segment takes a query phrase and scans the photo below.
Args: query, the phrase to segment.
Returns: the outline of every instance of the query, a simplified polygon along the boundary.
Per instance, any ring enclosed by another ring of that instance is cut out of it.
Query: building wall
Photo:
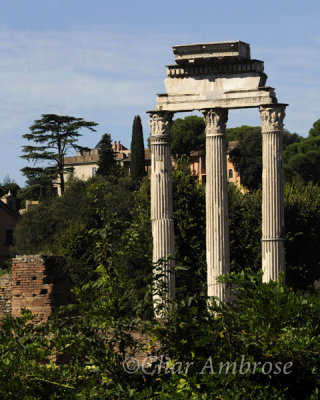
[[[18,215],[15,216],[14,214],[10,213],[10,211],[0,205],[0,268],[9,257],[10,255],[10,239],[7,231],[11,231],[13,236],[14,230],[18,222]]]
[[[7,315],[11,315],[12,309],[12,279],[11,274],[6,274],[1,276],[0,277],[0,319],[2,319]]]
[[[201,182],[205,182],[206,178],[206,174],[205,155],[201,152],[192,152],[190,156],[190,167],[192,174],[198,176]],[[227,169],[227,175],[228,181],[232,182],[240,187],[241,183],[240,176],[235,169],[234,164],[229,160],[229,156],[227,153],[226,157]]]
[[[190,159],[190,169],[192,174],[198,176],[201,182],[205,182],[206,172],[205,159],[205,155],[200,152],[192,152],[189,159]]]
[[[240,175],[239,174],[235,169],[234,165],[233,164],[229,159],[229,157],[227,154],[227,177],[229,181],[239,186],[241,185]]]
[[[74,165],[73,168],[73,172],[72,176],[79,179],[83,180],[87,180],[95,175],[96,172],[98,167],[96,162],[91,162],[93,163],[89,163],[78,165]],[[68,173],[66,173],[65,176],[66,182],[68,178]]]
[[[66,277],[63,271],[63,265],[59,257],[48,257],[35,255],[29,256],[18,256],[12,260],[12,315],[16,317],[21,315],[21,308],[27,308],[36,314],[35,322],[46,322],[56,307],[70,303],[70,292],[71,286]]]

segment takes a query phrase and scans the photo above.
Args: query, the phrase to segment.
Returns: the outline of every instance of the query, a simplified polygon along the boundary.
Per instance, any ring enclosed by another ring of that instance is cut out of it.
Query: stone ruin
[[[226,125],[228,118],[228,109],[249,108],[258,108],[261,117],[263,150],[262,199],[262,259],[263,281],[278,280],[280,272],[285,268],[284,249],[284,221],[282,157],[283,123],[286,105],[278,102],[273,88],[266,86],[267,76],[264,72],[264,61],[251,59],[249,44],[238,41],[173,46],[173,51],[176,64],[167,66],[167,77],[164,82],[166,93],[158,95],[155,110],[147,111],[150,117],[152,162],[151,169],[151,211],[153,246],[153,263],[175,254],[172,196],[170,140],[170,129],[174,113],[198,110],[203,114],[205,122],[206,146],[206,248],[208,296],[215,296],[224,302],[229,299],[230,294],[226,284],[217,282],[218,275],[229,273],[229,238],[226,160]],[[172,271],[174,260],[169,258],[162,268],[167,287],[167,297],[172,299],[175,295],[175,277]],[[154,301],[160,301],[159,296],[155,296]]]

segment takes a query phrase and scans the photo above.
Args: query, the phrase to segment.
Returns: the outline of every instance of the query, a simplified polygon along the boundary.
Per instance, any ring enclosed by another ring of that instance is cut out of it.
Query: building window
[[[229,179],[233,179],[233,169],[229,169],[228,174]]]
[[[11,229],[6,229],[6,245],[12,246],[14,245],[13,230]]]
[[[92,167],[92,176],[95,176],[96,174],[97,168],[96,167]]]

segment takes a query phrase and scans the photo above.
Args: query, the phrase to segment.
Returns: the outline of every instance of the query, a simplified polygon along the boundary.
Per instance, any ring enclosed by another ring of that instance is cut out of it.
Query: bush
[[[310,290],[314,286],[314,281],[320,279],[320,250],[319,243],[320,221],[320,190],[319,186],[310,183],[306,186],[295,184],[285,186],[285,217],[286,239],[285,243],[286,255],[286,280],[289,286],[305,290]]]
[[[183,301],[173,302],[165,319],[144,321],[141,317],[145,304],[135,294],[135,290],[107,265],[99,267],[99,277],[96,282],[90,282],[77,292],[77,302],[60,313],[45,326],[35,327],[28,323],[29,313],[18,319],[8,317],[0,327],[0,348],[2,356],[0,363],[0,394],[2,399],[21,398],[45,398],[68,399],[129,399],[236,399],[316,399],[320,385],[320,369],[319,354],[320,338],[319,293],[306,297],[290,288],[284,288],[276,283],[262,284],[260,276],[240,274],[231,276],[227,281],[233,285],[236,300],[225,305],[210,301],[206,297],[190,296]],[[129,373],[124,369],[126,357],[136,357],[144,349],[149,349],[154,356],[149,365]],[[59,363],[48,361],[59,354]]]

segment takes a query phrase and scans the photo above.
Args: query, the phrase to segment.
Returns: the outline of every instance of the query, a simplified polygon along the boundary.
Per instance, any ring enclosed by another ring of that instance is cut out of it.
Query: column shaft
[[[260,108],[260,114],[262,122],[262,162],[263,166],[262,181],[262,258],[263,282],[268,282],[271,280],[278,281],[280,272],[285,270],[284,239],[284,214],[283,191],[282,156],[283,126],[283,121],[285,114],[285,106],[281,105],[267,106]]]
[[[216,279],[219,275],[229,273],[229,240],[228,217],[228,200],[227,185],[226,162],[226,133],[225,133],[228,111],[227,109],[213,109],[203,111],[206,127],[206,246],[207,268],[207,280],[208,296],[215,296],[224,302],[228,300],[229,296],[229,292],[225,283],[217,283]]]
[[[170,127],[173,114],[168,112],[150,112],[151,140],[151,213],[153,244],[153,262],[156,263],[161,259],[166,259],[170,255],[174,256],[175,249],[174,244],[173,204],[172,195],[171,164],[170,139]],[[175,296],[175,277],[172,270],[174,266],[174,260],[170,259],[162,264],[161,271],[155,271],[155,278],[167,288],[164,297],[172,300]],[[155,293],[154,298],[154,304],[165,300]]]

